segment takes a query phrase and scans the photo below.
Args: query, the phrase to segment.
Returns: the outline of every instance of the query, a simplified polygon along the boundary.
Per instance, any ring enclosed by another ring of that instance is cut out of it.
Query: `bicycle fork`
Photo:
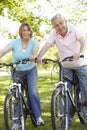
[[[64,94],[65,106],[65,110],[64,115],[65,113],[64,117],[65,115],[64,119],[65,117],[65,130],[68,130],[69,124],[69,118],[68,105],[68,95],[67,90],[68,90],[67,86],[67,82],[64,82],[63,85],[63,90],[61,90],[65,92],[63,92]]]
[[[64,108],[63,107],[64,119],[64,129],[67,130],[68,130],[69,120],[69,116],[68,112],[69,114],[68,109],[68,95],[67,90],[68,92],[67,83],[67,82],[60,81],[60,82],[55,84],[55,89],[59,86],[62,91],[61,92],[63,93],[61,93],[64,98],[63,106]]]
[[[66,126],[65,130],[68,130],[69,128],[69,106],[68,101],[70,98],[70,101],[74,109],[76,108],[76,106],[71,94],[68,87],[67,86],[67,82],[65,82],[63,86],[65,86],[62,88],[64,88],[63,92],[64,90],[64,94],[65,98],[64,96],[65,100],[65,122],[66,120],[65,124],[66,122],[65,128]]]

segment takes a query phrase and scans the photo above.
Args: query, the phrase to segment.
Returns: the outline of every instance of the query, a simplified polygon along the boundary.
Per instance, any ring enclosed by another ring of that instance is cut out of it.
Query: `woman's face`
[[[61,36],[65,36],[67,32],[67,24],[66,20],[62,18],[57,18],[59,19],[55,19],[53,22],[53,26],[56,30]]]
[[[28,27],[29,26],[24,26],[22,30],[22,38],[25,39],[29,39],[30,37],[30,31]]]

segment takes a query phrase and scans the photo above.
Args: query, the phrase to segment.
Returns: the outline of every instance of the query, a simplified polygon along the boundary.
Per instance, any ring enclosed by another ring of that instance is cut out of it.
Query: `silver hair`
[[[51,20],[51,23],[53,23],[53,21],[59,18],[61,18],[65,20],[65,16],[64,18],[61,14],[57,14],[53,16]]]

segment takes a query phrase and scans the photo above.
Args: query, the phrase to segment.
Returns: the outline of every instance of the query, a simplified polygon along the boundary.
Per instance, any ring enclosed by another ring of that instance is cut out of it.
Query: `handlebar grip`
[[[65,61],[69,60],[67,61],[73,61],[73,56],[69,56],[71,57],[66,57],[66,58],[62,60],[62,62]],[[80,58],[83,58],[84,56],[85,55],[80,55]]]
[[[80,58],[84,58],[84,55],[80,55]]]

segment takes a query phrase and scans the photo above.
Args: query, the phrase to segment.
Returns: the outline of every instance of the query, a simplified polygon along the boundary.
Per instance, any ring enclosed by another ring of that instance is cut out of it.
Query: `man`
[[[55,43],[59,51],[60,57],[61,60],[72,55],[74,60],[72,61],[67,61],[62,63],[63,65],[64,74],[65,74],[72,79],[73,74],[72,73],[72,68],[76,72],[80,83],[80,87],[82,96],[82,100],[83,102],[87,100],[87,59],[85,53],[86,44],[86,40],[79,31],[77,31],[75,27],[72,25],[68,24],[66,20],[62,15],[58,14],[56,14],[51,20],[53,27],[54,28],[51,33],[43,48],[41,50],[38,56],[38,62],[40,62],[42,57],[51,46]],[[69,123],[73,122],[72,121],[73,115],[72,110],[72,106],[69,101]],[[85,105],[83,109],[85,121],[87,122],[87,108]],[[70,83],[68,81],[68,86],[71,92],[72,88],[72,87]],[[84,55],[84,58],[80,58],[81,53],[82,54]]]

